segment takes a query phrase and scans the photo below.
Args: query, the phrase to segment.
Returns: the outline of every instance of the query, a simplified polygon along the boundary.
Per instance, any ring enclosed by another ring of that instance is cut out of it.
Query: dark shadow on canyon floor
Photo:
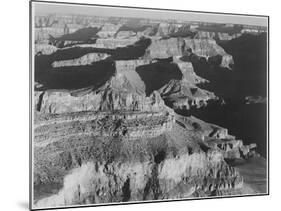
[[[136,69],[136,71],[144,82],[146,87],[146,95],[150,95],[154,90],[158,90],[159,89],[169,82],[170,80],[175,79],[181,79],[182,77],[182,73],[179,68],[177,64],[167,61],[158,60],[158,62],[146,65],[138,66]]]
[[[228,129],[230,135],[235,135],[238,139],[242,139],[245,144],[256,143],[258,146],[258,151],[262,156],[266,158],[267,148],[266,141],[267,136],[266,131],[267,131],[266,122],[266,104],[262,103],[258,104],[241,104],[243,103],[220,105],[215,103],[200,109],[192,109],[189,111],[185,111],[179,110],[175,112],[187,116],[192,115],[207,122],[216,124],[223,127]]]
[[[39,55],[41,54],[35,56],[35,81],[43,86],[37,90],[55,89],[70,89],[70,90],[83,88],[91,86],[98,87],[106,81],[112,76],[115,71],[114,61],[119,60],[127,60],[136,59],[144,55],[147,47],[151,44],[151,39],[141,38],[137,42],[132,45],[129,45],[125,47],[119,47],[115,49],[96,48],[86,47],[88,48],[75,47],[64,49],[59,50],[54,53],[50,55]],[[76,59],[89,53],[104,53],[109,54],[108,58],[88,65],[78,66],[52,67],[52,63],[56,61]]]
[[[114,63],[109,61],[99,61],[101,62],[96,62],[91,65],[79,66],[60,67],[56,68],[50,68],[49,70],[40,72],[39,73],[35,72],[35,81],[43,85],[43,87],[39,90],[54,89],[68,89],[70,90],[84,88],[89,86],[98,87],[107,81],[113,74],[115,70]]]
[[[238,138],[242,139],[245,143],[257,143],[258,149],[262,156],[266,157],[267,147],[267,108],[266,103],[259,103],[245,104],[245,97],[250,96],[261,96],[267,99],[267,54],[266,52],[267,38],[265,33],[260,35],[243,35],[238,38],[228,41],[217,41],[227,52],[233,56],[235,65],[232,70],[211,64],[205,59],[192,54],[189,58],[193,65],[196,74],[210,81],[210,83],[198,85],[202,88],[212,91],[218,96],[224,99],[225,105],[218,103],[210,103],[207,107],[199,109],[192,109],[189,111],[176,111],[184,115],[193,115],[205,121],[219,125],[228,129],[230,134],[234,135]]]

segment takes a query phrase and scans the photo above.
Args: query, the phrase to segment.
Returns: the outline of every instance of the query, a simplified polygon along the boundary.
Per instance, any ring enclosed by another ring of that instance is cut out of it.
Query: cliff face
[[[114,25],[116,24],[107,24],[103,25],[101,29],[98,33],[98,36],[101,38],[106,38],[114,36],[117,32],[118,30],[121,26],[120,24]]]
[[[182,47],[184,44],[183,40],[181,40],[177,38],[170,38],[168,39],[160,39],[152,40],[152,43],[147,50],[148,53],[147,54],[152,58],[167,58],[173,56],[177,56],[182,54]]]
[[[192,108],[198,108],[203,107],[207,105],[209,101],[216,101],[220,99],[213,93],[209,91],[199,88],[198,85],[208,83],[208,81],[202,78],[195,74],[193,67],[191,62],[182,61],[180,57],[173,57],[173,61],[179,68],[182,74],[182,80],[171,80],[164,86],[159,89],[159,91],[166,104],[175,109],[184,110],[188,110]]]
[[[219,163],[214,155],[207,155],[196,154],[188,156],[186,155],[179,156],[176,160],[172,158],[166,158],[164,162],[160,165],[147,161],[140,163],[132,163],[116,162],[108,164],[97,162],[89,162],[73,170],[72,173],[65,178],[63,189],[57,194],[38,201],[36,205],[40,207],[49,206],[57,206],[74,205],[84,203],[92,204],[101,203],[120,202],[146,200],[165,199],[174,199],[190,197],[197,195],[203,196],[200,192],[213,192],[241,187],[243,183],[242,178],[238,176],[234,169]],[[203,181],[211,177],[204,172],[208,172],[208,170],[213,172],[219,176],[215,176],[202,187]],[[224,174],[228,172],[229,176],[227,181],[218,175]],[[175,173],[171,175],[171,169]]]
[[[161,94],[162,97],[168,105],[175,109],[188,110],[191,108],[198,108],[202,107],[207,106],[208,102],[214,100],[212,101],[218,100],[214,93],[204,90],[201,89],[196,86],[185,81],[173,80],[175,81],[170,81],[167,85],[163,87],[159,90]]]
[[[65,27],[64,32],[54,29],[51,19],[38,20],[38,30],[42,28],[35,46],[36,55],[35,60],[34,115],[34,137],[33,141],[34,163],[33,181],[34,189],[34,203],[37,208],[56,206],[166,199],[189,198],[249,193],[245,189],[243,176],[228,163],[234,160],[245,160],[255,155],[256,144],[246,145],[234,136],[229,134],[227,129],[201,120],[191,115],[182,117],[173,110],[189,111],[207,107],[209,103],[220,100],[215,93],[201,88],[211,82],[196,73],[194,60],[203,60],[206,65],[231,69],[234,60],[218,43],[218,35],[222,41],[239,35],[235,34],[197,31],[198,26],[170,23],[150,24],[146,22],[141,24],[129,23],[122,19],[118,20],[118,25],[103,19],[91,24],[87,22],[69,24],[70,20],[64,16],[65,20],[57,22]],[[46,37],[47,26],[53,29],[52,37]]]
[[[190,49],[192,53],[197,54],[195,55],[204,57],[209,60],[213,58],[212,57],[220,56],[221,58],[221,62],[219,62],[219,65],[226,68],[231,69],[231,65],[235,64],[234,63],[232,56],[226,53],[223,48],[218,45],[215,40],[211,39],[185,39],[184,41],[186,50],[187,49]]]
[[[234,137],[228,135],[226,130],[219,127],[205,123],[192,117],[188,118],[179,116],[169,109],[159,107],[157,112],[123,112],[114,114],[108,113],[74,113],[70,115],[61,114],[54,116],[44,116],[36,121],[35,138],[35,187],[41,187],[53,183],[60,184],[61,189],[54,195],[36,201],[36,206],[54,206],[87,203],[104,203],[120,201],[133,201],[159,199],[166,199],[182,197],[210,196],[221,190],[241,189],[243,185],[243,179],[235,169],[226,164],[224,158],[240,158],[249,153],[243,148],[242,141],[236,141]],[[58,126],[62,129],[57,131]]]
[[[99,90],[97,90],[98,93],[93,92],[80,96],[72,96],[70,92],[65,92],[47,91],[42,93],[41,97],[41,101],[37,100],[37,105],[38,111],[45,113],[66,113],[70,112],[91,111],[104,111],[109,110],[113,111],[117,110],[131,110],[136,111],[140,110],[147,111],[152,111],[159,108],[157,107],[165,104],[159,99],[161,99],[160,95],[156,92],[152,93],[149,97],[135,93],[128,93],[125,91],[121,92],[108,88],[108,84],[107,84]]]

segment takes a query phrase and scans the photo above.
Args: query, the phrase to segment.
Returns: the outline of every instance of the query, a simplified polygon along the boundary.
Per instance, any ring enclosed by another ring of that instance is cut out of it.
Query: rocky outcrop
[[[214,32],[206,31],[197,31],[195,37],[197,39],[216,39],[226,41],[237,38],[237,37],[241,36],[242,33],[238,32],[239,33],[234,33],[220,32],[216,32],[212,31]]]
[[[193,38],[198,39],[214,39],[216,37],[216,33],[215,32],[205,31],[197,31],[195,37]]]
[[[47,44],[36,44],[35,47],[35,55],[41,54],[44,55],[50,55],[58,50],[57,49],[55,46]]]
[[[231,69],[231,67],[234,63],[233,57],[225,52],[223,48],[218,45],[215,40],[209,39],[184,39],[185,46],[185,49],[190,49],[192,53],[196,54],[198,56],[204,57],[208,60],[209,60],[218,56],[222,57],[221,58],[219,64],[220,65],[229,69]]]
[[[139,59],[135,60],[119,60],[115,62],[115,66],[117,75],[119,74],[131,72],[135,72],[136,68],[139,66],[151,64],[153,63],[153,61],[146,59]]]
[[[107,49],[112,49],[121,48],[125,47],[129,45],[133,45],[135,43],[139,40],[139,37],[134,36],[136,37],[124,38],[100,38],[96,39],[94,43],[78,43],[71,45],[74,47],[90,48]]]
[[[109,54],[101,53],[90,53],[78,58],[69,60],[65,60],[55,61],[51,64],[53,68],[61,67],[72,66],[90,65],[94,62],[96,62],[102,60],[103,60],[109,57]]]
[[[256,144],[244,145],[243,146],[243,142],[240,140],[231,139],[222,141],[221,139],[214,139],[216,140],[212,140],[206,141],[208,146],[212,148],[216,148],[218,150],[222,151],[223,155],[226,159],[233,159],[246,158],[252,154],[252,153],[250,152],[255,150],[257,146]]]
[[[160,36],[167,36],[172,32],[175,30],[175,26],[171,24],[167,23],[160,23],[158,27],[158,30],[157,35]]]
[[[214,58],[219,57],[220,59],[217,65],[231,69],[231,67],[234,63],[232,56],[226,53],[222,47],[217,44],[215,40],[211,39],[202,39],[180,38],[170,38],[166,39],[152,39],[152,43],[146,51],[146,55],[151,58],[155,59],[156,58],[167,58],[173,56],[175,57],[184,55],[188,52],[192,52],[198,56],[203,57],[210,61]]]
[[[158,26],[158,30],[156,35],[162,37],[193,37],[195,36],[197,32],[192,31],[189,24],[185,24],[179,23],[178,24],[174,23],[160,23]]]
[[[230,40],[237,38],[243,34],[241,33],[230,34],[228,33],[217,33],[218,39],[221,40],[225,41]]]
[[[189,82],[189,83],[194,85],[199,84],[208,83],[208,80],[205,79],[197,75],[194,70],[193,66],[191,62],[183,61],[181,60],[181,56],[177,56],[173,57],[173,62],[177,64],[177,65],[181,71],[183,75],[183,80]]]
[[[107,23],[109,24],[104,24],[101,29],[97,34],[100,38],[107,38],[112,37],[116,34],[118,30],[121,26],[120,24],[111,24]]]
[[[132,45],[139,40],[138,39],[137,37],[131,37],[129,38],[122,38],[124,39],[113,38],[101,39],[103,38],[98,39],[93,47],[99,48],[114,49],[120,47],[125,47],[129,45]]]
[[[165,101],[165,103],[174,109],[181,110],[188,110],[192,108],[199,108],[205,106],[207,106],[209,101],[215,101],[219,98],[213,93],[209,91],[201,89],[197,85],[199,84],[208,83],[208,81],[196,75],[193,68],[192,63],[183,61],[182,62],[181,57],[173,57],[173,61],[179,68],[182,73],[182,80],[171,80],[160,89],[159,90],[160,94]]]
[[[109,110],[113,111],[118,110],[128,110],[137,111],[141,110],[146,111],[153,111],[159,109],[159,106],[164,106],[164,104],[161,100],[161,96],[155,91],[151,96],[147,97],[144,95],[140,95],[137,93],[126,93],[126,89],[122,92],[109,88],[107,83],[104,87],[96,92],[91,92],[87,94],[80,96],[73,96],[71,92],[51,91],[47,91],[43,93],[40,100],[35,100],[39,103],[36,106],[40,112],[45,113],[64,113],[86,111],[102,111]]]
[[[117,38],[122,39],[130,38],[131,37],[136,36],[136,33],[132,31],[119,31],[116,35]]]
[[[184,45],[184,41],[180,39],[176,38],[170,38],[168,39],[154,39],[149,47],[148,47],[146,55],[147,55],[153,59],[156,58],[167,58],[173,56],[178,56],[182,55],[182,48]]]
[[[182,80],[183,81],[175,80],[171,80],[168,84],[161,88],[159,91],[162,97],[168,105],[175,109],[186,110],[188,110],[192,108],[198,108],[202,107],[207,106],[209,101],[212,100],[218,100],[214,93],[204,90],[201,89],[193,85],[186,81]]]

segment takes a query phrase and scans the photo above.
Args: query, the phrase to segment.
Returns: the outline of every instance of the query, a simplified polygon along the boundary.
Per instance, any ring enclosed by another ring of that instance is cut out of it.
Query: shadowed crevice
[[[170,80],[174,79],[179,80],[183,77],[182,73],[177,64],[159,60],[158,62],[151,64],[136,67],[136,71],[144,82],[146,86],[146,94],[147,96],[151,94],[154,90],[158,90],[159,89],[169,82]]]
[[[102,28],[94,27],[87,27],[89,28],[85,28],[79,29],[76,31],[72,33],[65,34],[61,36],[56,38],[50,35],[49,42],[50,44],[55,46],[59,48],[68,47],[66,46],[71,46],[71,44],[66,44],[65,41],[70,41],[76,43],[74,44],[94,43],[99,36],[97,34],[101,29]],[[65,26],[66,30],[68,29],[67,26]]]
[[[115,71],[115,67],[113,62],[109,61],[99,61],[101,62],[96,62],[91,65],[79,66],[62,67],[56,68],[52,68],[48,70],[40,72],[36,71],[35,74],[35,81],[43,85],[44,86],[37,90],[58,89],[68,89],[70,90],[83,88],[91,86],[96,88],[104,84],[113,75]]]
[[[130,178],[128,177],[124,184],[122,188],[122,197],[123,197],[122,201],[124,202],[129,201],[131,197],[130,182]]]

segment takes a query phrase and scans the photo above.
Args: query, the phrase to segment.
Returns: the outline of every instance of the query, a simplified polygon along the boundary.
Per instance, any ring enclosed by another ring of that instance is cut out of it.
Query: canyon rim
[[[233,15],[197,12],[186,12],[76,4],[42,2],[31,1],[31,101],[32,131],[30,148],[31,154],[31,188],[30,199],[31,209],[42,209],[111,204],[238,196],[261,195],[268,194],[268,42],[268,17],[262,16]]]

